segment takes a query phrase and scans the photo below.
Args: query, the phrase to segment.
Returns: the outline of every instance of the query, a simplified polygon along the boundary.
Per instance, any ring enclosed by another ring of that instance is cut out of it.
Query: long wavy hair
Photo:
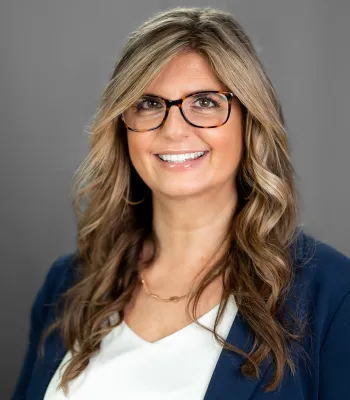
[[[159,241],[152,229],[152,198],[150,190],[135,171],[131,163],[127,146],[126,130],[120,119],[122,113],[142,95],[145,88],[171,59],[182,52],[194,51],[205,57],[216,77],[235,94],[241,104],[244,119],[242,156],[236,178],[238,202],[226,237],[229,243],[224,255],[214,263],[191,295],[187,305],[192,304],[191,317],[194,322],[213,332],[217,341],[226,349],[245,356],[241,371],[244,376],[252,378],[259,377],[259,365],[268,356],[274,364],[274,374],[265,391],[273,391],[281,383],[286,365],[295,374],[291,344],[300,344],[306,324],[288,309],[289,319],[285,318],[287,301],[295,271],[290,245],[296,237],[299,208],[294,180],[294,171],[290,161],[285,123],[281,107],[274,88],[257,56],[250,39],[229,13],[211,8],[191,8],[179,7],[155,14],[130,35],[101,98],[100,104],[88,132],[91,149],[74,175],[73,204],[78,221],[76,282],[59,298],[63,305],[61,312],[42,337],[42,343],[53,330],[58,329],[72,357],[61,378],[60,386],[67,394],[69,382],[79,376],[89,363],[89,359],[99,348],[102,340],[112,329],[123,321],[125,307],[138,283],[140,268],[140,254],[145,242],[151,242],[153,251],[144,266],[151,265],[158,255]],[[233,346],[217,334],[216,330],[230,295],[234,295],[239,312],[254,334],[254,344],[249,354]],[[194,317],[199,298],[206,287],[221,274],[223,293],[213,331],[200,324]],[[119,311],[120,319],[114,326],[109,317]]]

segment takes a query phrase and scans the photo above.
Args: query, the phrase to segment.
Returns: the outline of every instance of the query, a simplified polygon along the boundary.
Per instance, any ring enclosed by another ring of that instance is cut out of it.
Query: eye
[[[223,106],[223,101],[220,96],[221,95],[213,94],[208,94],[210,93],[202,95],[204,94],[194,96],[192,99],[191,106],[197,108],[202,109],[206,109],[219,108]]]
[[[138,111],[143,110],[152,110],[157,109],[165,107],[164,106],[160,99],[154,98],[141,98],[136,104],[135,106]]]
[[[214,104],[212,105],[217,106],[219,105],[214,101],[211,99],[207,97],[203,97],[197,100],[198,103],[199,101],[200,106],[206,108],[210,107],[210,104]]]

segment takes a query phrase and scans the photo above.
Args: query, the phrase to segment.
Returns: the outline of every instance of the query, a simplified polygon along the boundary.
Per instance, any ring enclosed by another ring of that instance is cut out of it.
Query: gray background
[[[302,200],[301,222],[304,229],[349,255],[349,208],[350,138],[348,126],[350,82],[348,76],[350,56],[349,45],[350,26],[349,22],[350,4],[349,0],[252,0],[206,1],[129,0],[125,2],[114,0],[6,0],[0,4],[1,87],[0,96],[1,134],[0,150],[1,170],[1,219],[0,242],[2,323],[1,327],[0,392],[2,400],[9,397],[20,368],[27,343],[30,305],[49,266],[60,255],[74,250],[76,229],[69,193],[73,173],[89,149],[86,130],[127,35],[154,12],[178,6],[214,6],[231,12],[244,27],[253,40],[282,101],[289,130],[292,159],[298,176],[297,184]]]

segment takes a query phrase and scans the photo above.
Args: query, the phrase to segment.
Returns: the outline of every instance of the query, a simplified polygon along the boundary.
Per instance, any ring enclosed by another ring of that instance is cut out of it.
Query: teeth
[[[164,161],[176,163],[181,163],[191,159],[192,160],[196,159],[204,155],[204,151],[200,152],[199,152],[180,154],[158,154],[158,157]]]

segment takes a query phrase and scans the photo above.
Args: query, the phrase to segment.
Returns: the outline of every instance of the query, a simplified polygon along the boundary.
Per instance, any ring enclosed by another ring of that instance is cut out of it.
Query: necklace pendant
[[[181,299],[180,298],[179,296],[173,296],[168,299],[170,301],[177,302]]]

